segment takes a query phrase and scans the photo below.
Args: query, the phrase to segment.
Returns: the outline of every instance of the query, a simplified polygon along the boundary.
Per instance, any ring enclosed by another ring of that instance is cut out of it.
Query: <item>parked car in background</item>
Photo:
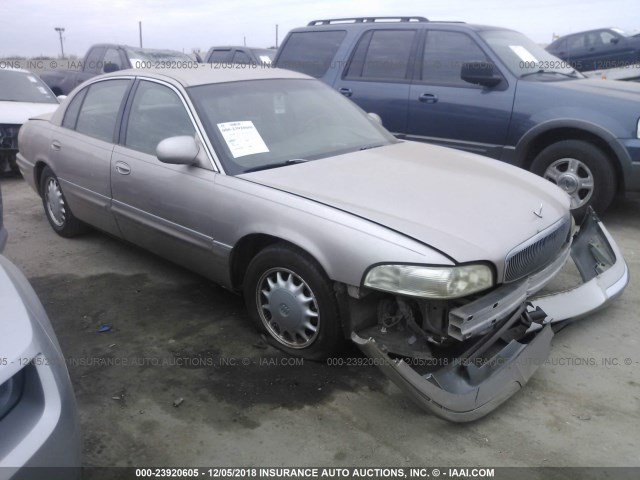
[[[54,70],[42,72],[40,76],[56,95],[66,95],[83,82],[97,75],[131,68],[191,68],[197,66],[197,62],[188,55],[178,51],[140,48],[123,45],[109,44],[97,44],[90,48],[82,61],[78,62],[81,68],[77,70]]]
[[[51,324],[36,294],[23,274],[4,256],[0,255],[0,470],[3,479],[12,480],[44,478],[61,480],[80,479],[81,444],[76,402],[65,361]],[[6,232],[2,219],[2,197],[0,191],[0,254],[6,242]]]
[[[0,174],[11,172],[18,173],[19,171],[15,162],[16,155],[18,151],[17,141],[19,129],[30,117],[54,111],[59,106],[59,101],[47,86],[34,74],[26,70],[0,68]]]
[[[581,218],[591,205],[599,212],[605,211],[617,192],[640,190],[640,89],[639,85],[589,80],[518,32],[500,28],[459,23],[430,22],[424,17],[379,18],[378,17],[313,21],[288,33],[278,53],[273,65],[309,74],[324,81],[367,111],[379,114],[386,128],[401,138],[438,144],[485,155],[529,170],[551,181],[571,195],[574,214]]]
[[[321,360],[336,353],[348,337],[359,345],[385,373],[423,407],[453,421],[469,421],[488,413],[518,390],[548,355],[554,326],[603,306],[624,289],[629,277],[623,256],[597,216],[590,212],[577,233],[569,208],[570,197],[554,185],[523,170],[464,152],[396,139],[373,118],[321,82],[293,71],[262,69],[132,70],[99,77],[78,88],[51,119],[33,119],[20,131],[18,163],[26,181],[41,195],[45,214],[53,230],[65,238],[81,233],[87,224],[144,247],[243,294],[250,317],[275,346],[292,355]],[[571,290],[536,298],[535,294],[555,277],[572,255],[582,275],[583,284]],[[446,358],[459,368],[440,368],[441,362],[422,362],[437,368],[414,371],[406,363],[389,357],[424,359]]]
[[[218,47],[211,47],[205,56],[204,63],[213,63],[243,65],[253,65],[270,66],[275,57],[276,49],[270,49],[240,46],[220,46]]]
[[[606,28],[576,33],[560,37],[546,47],[547,51],[559,58],[564,60],[580,71],[602,70],[625,67],[633,65],[640,70],[640,32],[629,32],[616,28]]]

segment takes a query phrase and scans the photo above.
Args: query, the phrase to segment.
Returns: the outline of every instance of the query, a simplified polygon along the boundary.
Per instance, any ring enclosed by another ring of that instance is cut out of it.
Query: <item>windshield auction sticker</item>
[[[252,121],[237,121],[216,124],[218,127],[226,143],[234,158],[238,158],[244,156],[253,154],[270,152],[261,136],[255,127]]]
[[[526,62],[532,62],[537,63],[537,60],[525,47],[521,46],[516,46],[512,45],[508,47],[523,61]]]

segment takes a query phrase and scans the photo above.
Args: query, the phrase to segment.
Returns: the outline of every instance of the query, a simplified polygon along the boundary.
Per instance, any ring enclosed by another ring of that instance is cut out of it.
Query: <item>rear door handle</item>
[[[438,97],[434,94],[424,93],[419,96],[419,101],[423,103],[435,103],[438,101]]]
[[[338,90],[339,92],[340,93],[347,97],[351,97],[353,93],[351,89],[349,88],[343,87]]]
[[[51,144],[51,149],[57,151],[61,150],[61,144],[57,141],[53,141]]]
[[[131,169],[129,165],[124,162],[118,161],[115,164],[115,169],[119,174],[124,175],[129,175],[131,171]]]

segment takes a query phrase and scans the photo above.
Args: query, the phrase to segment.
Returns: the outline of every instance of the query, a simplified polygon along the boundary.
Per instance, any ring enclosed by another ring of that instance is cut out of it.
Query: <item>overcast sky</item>
[[[189,53],[195,48],[205,50],[214,45],[243,43],[244,37],[249,46],[269,47],[275,44],[275,24],[279,25],[280,42],[290,29],[304,25],[314,19],[361,16],[420,15],[435,20],[454,20],[507,27],[521,31],[538,43],[550,43],[553,33],[562,35],[578,31],[611,26],[632,30],[640,27],[640,5],[637,0],[596,1],[592,0],[435,0],[422,2],[399,0],[276,0],[270,1],[239,0],[0,0],[0,14],[3,21],[0,30],[0,57],[11,55],[58,55],[60,51],[59,39],[54,27],[64,27],[65,54],[83,55],[91,44],[103,42],[138,45],[138,21],[142,22],[144,47],[177,49]]]

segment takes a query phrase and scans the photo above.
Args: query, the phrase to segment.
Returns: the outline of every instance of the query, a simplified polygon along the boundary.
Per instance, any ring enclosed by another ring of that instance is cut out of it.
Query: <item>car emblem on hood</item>
[[[532,212],[539,218],[543,218],[542,212],[543,210],[543,205],[541,202],[539,209],[537,211],[535,210]]]

